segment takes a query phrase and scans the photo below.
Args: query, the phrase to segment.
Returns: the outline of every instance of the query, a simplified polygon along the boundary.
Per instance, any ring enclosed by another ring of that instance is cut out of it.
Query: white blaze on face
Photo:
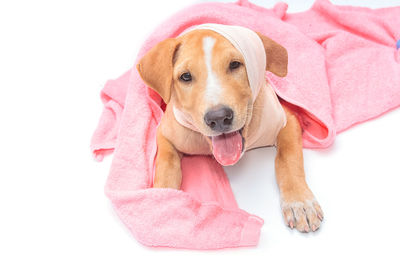
[[[203,40],[203,45],[204,57],[206,65],[207,71],[207,77],[205,94],[204,95],[206,103],[207,103],[211,106],[217,105],[219,102],[221,93],[221,87],[217,77],[215,73],[213,72],[212,67],[212,51],[216,40],[214,38],[210,37],[205,37]]]

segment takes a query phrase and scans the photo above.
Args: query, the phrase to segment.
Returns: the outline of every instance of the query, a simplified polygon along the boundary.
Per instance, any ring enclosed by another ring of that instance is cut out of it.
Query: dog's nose
[[[204,118],[205,123],[209,126],[212,130],[220,132],[225,132],[229,130],[232,124],[233,120],[233,114],[234,116],[233,110],[227,107],[217,107],[219,108],[209,110],[205,115]]]

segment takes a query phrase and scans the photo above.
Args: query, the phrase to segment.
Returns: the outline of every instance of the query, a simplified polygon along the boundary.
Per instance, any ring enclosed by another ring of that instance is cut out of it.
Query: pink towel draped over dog
[[[273,85],[276,92],[299,116],[304,132],[303,136],[304,146],[310,148],[325,148],[332,144],[336,134],[353,125],[378,116],[400,105],[400,51],[395,47],[400,37],[400,7],[371,10],[367,8],[336,6],[325,0],[318,0],[309,11],[293,14],[286,14],[287,4],[279,3],[272,9],[266,9],[244,1],[233,3],[206,3],[189,7],[174,15],[153,32],[140,50],[136,62],[151,48],[164,39],[177,36],[188,27],[205,23],[215,23],[244,26],[272,38],[288,50],[289,58],[288,76],[282,79],[267,73],[268,79]],[[163,114],[163,103],[158,94],[146,87],[135,69],[133,68],[118,79],[108,81],[101,94],[104,110],[92,139],[91,148],[97,161],[114,151],[114,157],[105,189],[118,215],[139,241],[144,245],[199,249],[211,249],[257,245],[263,220],[240,209],[236,202],[223,168],[209,156],[187,156],[182,159],[182,169],[183,173],[182,190],[152,188],[156,150],[156,128]]]

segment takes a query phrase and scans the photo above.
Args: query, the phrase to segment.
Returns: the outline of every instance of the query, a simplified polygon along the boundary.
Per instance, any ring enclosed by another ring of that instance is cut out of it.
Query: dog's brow
[[[207,80],[205,94],[205,99],[206,101],[211,103],[211,105],[217,105],[220,98],[221,89],[220,91],[221,87],[217,77],[213,71],[212,68],[212,52],[214,45],[216,41],[214,38],[210,37],[204,37],[203,42],[204,58],[207,70]]]

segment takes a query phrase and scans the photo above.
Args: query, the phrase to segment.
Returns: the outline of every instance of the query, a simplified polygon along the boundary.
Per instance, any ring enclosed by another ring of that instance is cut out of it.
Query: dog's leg
[[[314,197],[305,180],[305,176],[303,164],[302,141],[302,132],[300,124],[296,116],[285,108],[287,119],[287,124],[280,132],[277,139],[277,154],[275,162],[276,174],[277,182],[280,190],[281,200],[281,206],[285,222],[291,228],[296,227],[297,230],[304,232],[314,231],[318,229],[323,217],[323,213],[320,206]]]
[[[157,144],[158,148],[156,160],[155,165],[156,165],[154,183],[153,187],[163,188],[167,188],[180,189],[181,185],[182,176],[181,167],[181,158],[182,156],[180,152],[178,152],[168,139],[164,137],[159,127],[157,131]]]

